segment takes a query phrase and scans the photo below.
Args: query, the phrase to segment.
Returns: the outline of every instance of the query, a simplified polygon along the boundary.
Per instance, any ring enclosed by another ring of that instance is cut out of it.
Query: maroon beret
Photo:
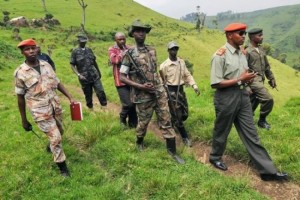
[[[35,40],[31,39],[27,39],[22,41],[16,46],[19,48],[23,47],[24,46],[36,46],[36,44]]]
[[[225,32],[228,32],[240,30],[244,30],[248,27],[247,26],[246,24],[238,23],[230,23],[232,24],[228,24],[224,29]]]

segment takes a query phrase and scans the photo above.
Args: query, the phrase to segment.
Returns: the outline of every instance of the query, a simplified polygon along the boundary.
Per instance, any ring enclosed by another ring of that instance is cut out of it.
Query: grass
[[[0,199],[195,199],[268,199],[249,187],[249,177],[227,177],[198,162],[183,146],[178,147],[178,151],[186,161],[185,165],[177,165],[166,152],[165,145],[149,131],[146,141],[147,149],[141,153],[135,150],[135,134],[133,130],[123,130],[118,123],[118,113],[90,112],[84,108],[84,122],[74,122],[70,120],[69,109],[64,97],[60,95],[63,100],[65,132],[63,143],[72,175],[71,179],[64,179],[58,175],[58,169],[52,161],[51,155],[45,152],[47,140],[34,124],[34,129],[42,137],[41,141],[31,133],[25,133],[21,126],[14,89],[13,71],[24,60],[16,46],[18,42],[11,39],[12,29],[1,27],[0,56],[1,67],[0,72],[0,116],[1,120],[0,151],[2,157],[0,168]],[[167,58],[166,44],[173,39],[180,44],[180,56],[191,61],[194,65],[194,76],[201,90],[201,96],[197,97],[191,88],[186,88],[191,116],[186,122],[186,127],[195,140],[210,143],[214,116],[212,100],[213,90],[209,87],[210,56],[224,43],[224,35],[214,30],[204,30],[200,35],[192,29],[192,25],[162,16],[129,0],[119,1],[115,0],[107,1],[88,1],[87,31],[93,35],[109,35],[113,31],[120,30],[125,32],[124,28],[138,17],[154,26],[147,39],[147,43],[156,46],[158,54],[158,64]],[[286,171],[292,175],[292,182],[299,183],[300,173],[299,147],[299,104],[300,90],[297,84],[299,79],[291,68],[271,59],[272,68],[276,77],[279,91],[272,90],[275,100],[274,110],[268,119],[272,125],[271,131],[259,130],[260,138],[279,169]],[[26,28],[21,28],[20,36],[24,38],[35,37],[44,51],[51,45],[53,52],[52,58],[57,66],[57,75],[78,101],[85,102],[77,79],[69,65],[70,50],[76,46],[76,31],[70,32],[70,26],[78,26],[81,19],[81,12],[77,4],[68,0],[62,1],[54,0],[47,2],[48,10],[62,23],[61,27],[49,30]],[[103,76],[102,80],[109,102],[120,103],[114,86],[111,69],[107,64],[107,48],[113,44],[112,40],[93,39],[86,44],[94,50]],[[29,18],[43,17],[41,1],[10,0],[0,2],[0,9],[9,11],[15,16],[24,15]],[[230,135],[226,153],[238,158],[249,159],[234,129]],[[133,40],[128,37],[128,43],[133,45]],[[116,7],[121,9],[117,12],[113,11]],[[61,12],[67,8],[69,12]],[[32,121],[28,113],[29,120]]]

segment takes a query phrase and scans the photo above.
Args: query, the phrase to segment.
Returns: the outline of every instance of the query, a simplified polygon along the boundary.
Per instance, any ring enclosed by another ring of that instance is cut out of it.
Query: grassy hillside
[[[250,12],[240,13],[234,13],[229,11],[220,13],[216,16],[210,16],[206,17],[205,25],[209,28],[217,28],[221,30],[230,22],[242,22],[247,24],[249,29],[250,28],[260,27],[264,29],[264,41],[272,45],[274,52],[277,48],[278,54],[287,53],[287,64],[291,66],[295,64],[299,64],[300,39],[299,37],[300,33],[300,4],[297,5],[284,6],[272,8]],[[184,19],[194,21],[194,17],[190,14]],[[217,20],[218,25],[216,26],[213,22],[213,20]]]
[[[267,199],[251,188],[248,183],[250,177],[227,177],[198,162],[185,147],[179,145],[178,150],[186,161],[186,165],[178,165],[167,155],[164,144],[149,132],[146,138],[147,151],[140,153],[135,151],[135,130],[123,130],[118,123],[118,113],[97,111],[90,112],[84,108],[84,122],[72,122],[69,117],[68,105],[63,96],[64,118],[65,125],[64,146],[72,175],[71,179],[61,179],[50,155],[43,151],[48,141],[34,124],[34,128],[42,137],[41,141],[31,133],[25,133],[22,129],[14,92],[13,71],[24,60],[16,46],[19,42],[12,39],[13,27],[0,27],[1,40],[0,45],[0,116],[1,120],[0,151],[2,157],[0,168],[0,199],[201,199]],[[194,76],[202,92],[201,97],[196,97],[190,87],[186,89],[189,101],[191,115],[186,124],[194,140],[210,143],[214,116],[212,97],[213,91],[209,85],[210,56],[225,42],[224,35],[219,31],[206,29],[198,34],[191,24],[168,18],[139,5],[130,0],[91,0],[87,2],[86,29],[91,38],[87,45],[94,50],[103,76],[102,80],[109,101],[119,103],[117,93],[114,87],[111,69],[107,64],[107,48],[113,44],[112,35],[117,31],[124,31],[137,18],[154,26],[147,38],[147,43],[153,45],[157,48],[159,64],[167,57],[166,44],[175,39],[180,45],[179,55],[194,64]],[[272,125],[272,131],[259,131],[263,143],[270,153],[278,168],[292,174],[292,182],[299,182],[300,174],[299,168],[300,162],[299,156],[300,128],[299,116],[300,112],[300,95],[299,78],[291,68],[270,58],[274,73],[277,79],[279,91],[271,90],[276,102],[274,110],[269,120]],[[41,28],[20,28],[20,35],[23,39],[33,37],[38,41],[44,51],[50,46],[53,52],[52,57],[57,67],[57,75],[79,102],[85,102],[77,79],[70,68],[69,64],[70,50],[76,46],[76,36],[82,17],[81,9],[76,0],[54,0],[46,1],[47,9],[57,19],[61,22],[61,26],[49,29]],[[10,11],[10,17],[23,16],[29,19],[45,17],[41,1],[37,0],[7,0],[0,2],[0,11]],[[232,132],[226,153],[242,160],[249,159],[235,131]],[[133,40],[129,37],[127,43],[132,44]]]

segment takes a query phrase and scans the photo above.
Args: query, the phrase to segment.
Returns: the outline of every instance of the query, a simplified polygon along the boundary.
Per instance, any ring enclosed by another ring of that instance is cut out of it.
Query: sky
[[[190,13],[197,11],[197,6],[200,6],[200,12],[204,12],[206,15],[211,16],[218,14],[216,13],[224,12],[230,10],[237,13],[242,12],[249,12],[257,10],[260,10],[268,8],[277,7],[287,5],[291,5],[300,4],[300,0],[248,0],[244,1],[238,0],[133,0],[166,16],[178,19],[183,16]]]

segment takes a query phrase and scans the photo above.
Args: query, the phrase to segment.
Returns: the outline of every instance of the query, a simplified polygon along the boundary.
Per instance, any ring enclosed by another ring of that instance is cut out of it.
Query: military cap
[[[246,24],[238,23],[230,23],[232,24],[228,24],[224,29],[225,32],[229,32],[241,30],[245,30],[247,27],[247,25]]]
[[[151,29],[151,26],[143,24],[141,21],[142,20],[137,19],[139,20],[135,20],[132,24],[129,29],[128,34],[131,38],[132,37],[134,36],[132,35],[134,31],[134,30],[139,29],[145,30],[146,33],[149,33]]]
[[[79,42],[87,42],[88,39],[86,35],[84,34],[78,34],[77,37]]]
[[[248,34],[252,35],[253,34],[258,34],[262,32],[263,30],[260,28],[254,28],[250,30],[249,29]]]
[[[19,48],[23,47],[24,46],[36,46],[36,44],[35,40],[31,39],[27,39],[22,41],[16,46]]]
[[[174,41],[172,41],[168,43],[167,47],[168,49],[172,49],[174,47],[178,47],[179,48],[178,44]]]

